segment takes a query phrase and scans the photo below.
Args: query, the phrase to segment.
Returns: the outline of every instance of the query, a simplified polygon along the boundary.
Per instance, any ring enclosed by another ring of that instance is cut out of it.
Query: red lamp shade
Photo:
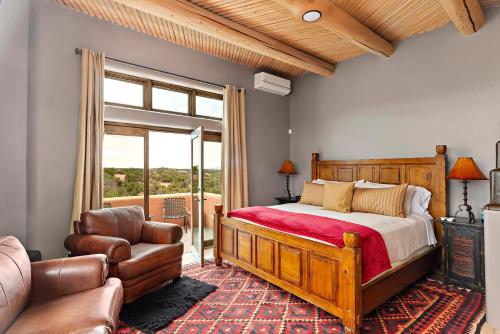
[[[283,174],[296,174],[296,171],[291,161],[289,160],[285,160],[282,165],[278,173]]]
[[[488,178],[483,174],[474,161],[471,157],[459,157],[455,164],[451,170],[448,174],[447,179],[469,180],[487,180]]]

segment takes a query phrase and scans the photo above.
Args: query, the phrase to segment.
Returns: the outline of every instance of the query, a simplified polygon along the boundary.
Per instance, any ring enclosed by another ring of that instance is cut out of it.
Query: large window
[[[191,157],[190,132],[176,129],[171,129],[128,126],[106,123],[103,150],[104,184],[104,202],[106,206],[116,207],[120,206],[139,205],[144,208],[146,216],[155,220],[163,221],[162,212],[163,199],[167,197],[182,197],[186,198],[187,205],[190,206],[190,161]],[[206,204],[212,209],[214,203],[220,203],[221,185],[221,137],[219,133],[207,133],[204,152],[204,181],[206,196],[210,202]]]
[[[215,119],[222,120],[223,110],[223,99],[221,94],[214,93],[190,88],[123,74],[114,72],[106,71],[104,94],[105,104],[118,106],[143,109],[143,110],[168,113],[181,114],[196,117]]]

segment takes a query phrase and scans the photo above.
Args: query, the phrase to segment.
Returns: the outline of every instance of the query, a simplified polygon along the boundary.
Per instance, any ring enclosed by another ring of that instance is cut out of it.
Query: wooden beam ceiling
[[[470,32],[477,31],[484,22],[478,3],[483,8],[500,6],[500,0],[267,0],[57,0],[48,0],[65,7],[157,38],[263,71],[294,78],[308,72],[330,75],[334,72],[335,64],[370,52],[387,56],[392,53],[393,48],[390,42],[396,43],[418,34],[428,32],[448,24],[451,17],[457,27],[464,26]],[[307,24],[292,11],[290,5],[305,2],[314,4],[330,3],[336,14],[324,15],[330,22]]]
[[[485,16],[478,0],[440,0],[441,3],[451,20],[462,35],[470,35],[476,33],[485,23]]]
[[[126,6],[170,21],[203,33],[207,35],[278,60],[310,72],[325,76],[329,76],[333,74],[335,70],[335,65],[297,49],[259,33],[184,0],[113,0],[115,2]]]
[[[304,24],[316,24],[320,25],[326,29],[337,34],[353,44],[371,53],[384,57],[388,57],[392,55],[394,51],[394,47],[391,43],[363,24],[346,12],[337,6],[330,0],[275,0],[283,5],[293,12],[298,19]],[[317,21],[311,22],[307,22],[302,19],[304,14],[311,11],[318,11],[322,15]]]

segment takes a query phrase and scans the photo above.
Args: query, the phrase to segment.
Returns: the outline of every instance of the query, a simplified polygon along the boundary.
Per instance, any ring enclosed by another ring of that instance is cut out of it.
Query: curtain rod
[[[225,86],[223,85],[218,84],[206,81],[193,78],[161,70],[159,70],[145,66],[141,65],[134,64],[129,62],[116,59],[109,57],[106,56],[106,59],[123,64],[141,68],[157,72],[184,79],[201,83],[221,88],[225,88]],[[80,48],[75,48],[75,54],[80,55],[82,54],[82,49]]]

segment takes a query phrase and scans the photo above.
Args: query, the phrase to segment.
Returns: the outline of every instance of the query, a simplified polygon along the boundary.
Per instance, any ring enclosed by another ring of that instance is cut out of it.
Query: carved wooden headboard
[[[434,217],[436,222],[441,217],[447,215],[446,198],[446,151],[447,149],[445,145],[438,145],[436,148],[436,157],[412,158],[374,159],[352,160],[320,160],[318,152],[312,154],[312,179],[321,179],[348,182],[358,180],[365,180],[378,183],[393,184],[402,184],[406,183],[424,187],[433,193],[429,207],[430,214]],[[436,236],[439,242],[442,242],[442,231],[440,223],[435,223]]]

